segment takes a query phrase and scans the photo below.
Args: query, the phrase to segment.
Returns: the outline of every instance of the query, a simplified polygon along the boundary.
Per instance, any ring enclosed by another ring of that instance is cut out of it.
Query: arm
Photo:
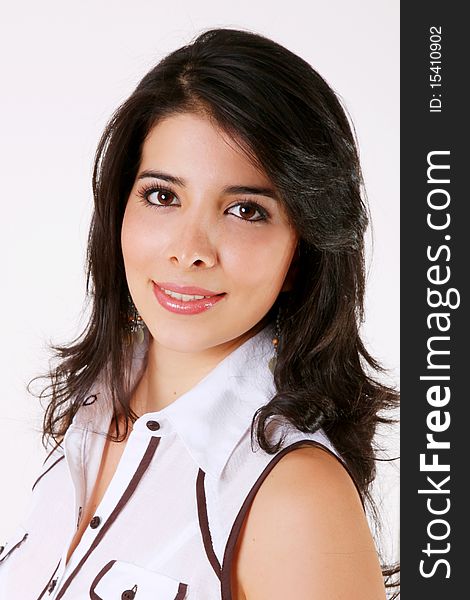
[[[375,547],[357,491],[350,477],[338,460],[319,448],[306,447],[294,450],[284,456],[269,474],[255,497],[240,534],[235,555],[233,579],[234,598],[246,600],[368,600],[385,600],[385,590]]]

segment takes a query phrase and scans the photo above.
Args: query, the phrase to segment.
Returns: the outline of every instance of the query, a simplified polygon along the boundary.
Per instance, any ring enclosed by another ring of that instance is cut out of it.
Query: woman
[[[218,28],[201,34],[193,43],[172,53],[151,70],[110,120],[97,150],[93,181],[95,205],[88,246],[88,291],[92,300],[91,318],[82,336],[69,346],[55,348],[60,360],[43,395],[50,397],[44,421],[44,439],[56,441],[35,483],[29,513],[0,554],[0,596],[11,598],[128,598],[256,600],[341,598],[367,600],[385,598],[384,580],[363,507],[376,470],[373,441],[376,425],[386,420],[379,412],[396,404],[396,393],[372,379],[365,369],[382,370],[364,347],[358,332],[364,296],[363,239],[368,217],[361,195],[361,174],[354,139],[342,107],[324,80],[302,59],[259,34]]]

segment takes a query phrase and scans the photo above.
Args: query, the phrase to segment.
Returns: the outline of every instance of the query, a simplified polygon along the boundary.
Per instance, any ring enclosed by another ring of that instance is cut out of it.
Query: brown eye
[[[243,220],[250,222],[266,221],[268,217],[266,211],[262,207],[255,203],[249,202],[244,202],[232,207],[233,209],[237,209],[238,213],[231,213]]]
[[[167,206],[171,205],[173,200],[175,199],[175,195],[168,190],[160,189],[149,190],[146,194],[146,199],[151,203],[156,205]]]
[[[244,217],[249,219],[256,215],[257,211],[253,206],[249,205],[244,205],[240,207],[240,214]]]

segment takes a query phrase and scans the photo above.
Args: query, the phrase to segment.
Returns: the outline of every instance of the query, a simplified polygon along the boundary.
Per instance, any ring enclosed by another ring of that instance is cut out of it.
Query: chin
[[[157,344],[174,351],[183,353],[198,352],[214,345],[209,335],[209,340],[206,336],[202,337],[197,333],[191,332],[190,328],[184,324],[179,327],[172,325],[165,327],[157,327],[150,329],[151,336]]]

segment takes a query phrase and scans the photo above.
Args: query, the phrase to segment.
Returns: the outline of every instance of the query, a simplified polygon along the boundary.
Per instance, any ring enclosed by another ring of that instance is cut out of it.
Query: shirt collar
[[[166,418],[171,427],[177,434],[198,466],[206,473],[215,477],[220,476],[230,456],[240,440],[250,428],[256,409],[266,404],[275,395],[275,386],[269,363],[274,354],[272,339],[274,333],[273,324],[269,324],[233,351],[221,361],[202,379],[192,388],[160,411],[145,413],[134,424],[134,428],[145,428],[145,423],[150,419],[164,422]],[[93,427],[109,423],[111,403],[99,401],[81,407],[74,418],[74,425],[79,424],[84,417],[88,423],[93,422]],[[139,376],[145,363],[148,344],[148,331],[143,342],[136,347],[132,361],[131,380],[135,382]],[[97,394],[98,399],[106,398],[107,394]]]

